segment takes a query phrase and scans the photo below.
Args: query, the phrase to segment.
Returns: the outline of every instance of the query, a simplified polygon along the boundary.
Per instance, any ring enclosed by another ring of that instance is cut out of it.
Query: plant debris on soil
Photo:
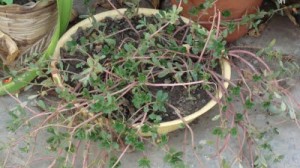
[[[116,41],[116,46],[121,46],[128,41],[133,42],[136,49],[139,45],[139,39],[144,36],[146,29],[147,28],[139,29],[139,35],[134,30],[130,29],[130,25],[126,19],[121,19],[115,20],[111,18],[107,18],[100,22],[94,23],[94,26],[85,30],[79,28],[72,38],[71,44],[75,42],[79,45],[82,43],[83,39],[95,39],[100,33],[104,33],[107,36],[113,37]],[[89,56],[100,55],[106,55],[105,59],[100,60],[101,65],[105,66],[106,69],[112,69],[111,62],[116,55],[112,55],[111,53],[118,54],[119,50],[117,47],[113,52],[107,53],[105,46],[108,45],[107,42],[98,43],[93,43],[85,48],[87,54],[83,54],[79,51],[73,52],[68,51],[68,47],[61,48],[61,59],[60,68],[68,74],[64,79],[66,84],[67,84],[73,88],[79,87],[78,80],[72,80],[71,74],[80,74],[85,69],[89,67],[85,64],[80,66],[77,66],[83,62],[86,62]],[[193,113],[201,108],[212,99],[200,83],[199,85],[192,85],[193,89],[188,86],[158,87],[148,87],[149,90],[154,96],[158,89],[168,93],[168,102],[180,110],[182,116],[186,116]],[[132,102],[132,91],[130,91],[123,96],[128,102],[123,104],[124,108],[121,118],[124,117],[128,119],[132,118],[132,114],[137,111]],[[177,31],[179,32],[173,37],[171,37],[168,33],[160,35],[164,37],[162,38],[174,38],[177,44],[182,44],[185,33],[189,31],[189,27],[187,26]],[[148,24],[160,24],[156,17],[133,16],[130,20],[132,25],[136,27],[141,19],[144,18]],[[178,116],[172,108],[166,106],[167,112],[159,113],[162,117],[162,121],[171,121],[179,118]],[[168,76],[161,78],[156,77],[154,83],[163,83],[167,81],[167,83],[176,83],[176,81]],[[167,40],[156,39],[156,43],[162,46],[170,45]],[[145,55],[150,54],[151,52],[162,48],[153,48],[153,46],[148,49]],[[221,74],[221,69],[219,65],[213,69],[218,73]],[[182,20],[180,24],[175,27],[179,29],[185,24]],[[208,91],[214,95],[215,87]],[[88,86],[89,91],[95,91],[95,88]],[[141,68],[147,69],[149,65],[145,64]],[[104,75],[99,74],[99,78],[105,79]],[[196,57],[191,60],[197,62]],[[123,57],[116,60],[122,61]],[[178,29],[170,31],[173,33]],[[209,82],[214,82],[211,78]],[[187,77],[183,76],[183,80]],[[77,90],[82,91],[83,88]],[[172,49],[176,51],[176,48]]]

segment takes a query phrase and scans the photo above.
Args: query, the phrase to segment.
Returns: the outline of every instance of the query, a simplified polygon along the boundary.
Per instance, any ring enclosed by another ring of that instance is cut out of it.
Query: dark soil
[[[30,2],[35,2],[38,0],[14,0],[14,4],[17,4],[22,5],[26,4]]]
[[[168,102],[180,110],[182,116],[186,116],[198,110],[202,107],[211,99],[209,95],[203,90],[201,85],[198,85],[196,89],[195,89],[190,92],[185,88],[180,86],[176,87],[159,88],[157,87],[153,88],[149,87],[148,89],[154,94],[159,90],[163,90],[164,92],[168,92]],[[83,71],[75,66],[83,60],[86,61],[87,57],[82,56],[83,54],[79,53],[71,54],[63,48],[61,50],[61,56],[63,60],[63,66],[65,71],[70,71],[77,74]],[[105,26],[99,26],[97,29],[104,31],[107,35],[117,31],[125,29],[130,27],[129,23],[124,19],[116,20],[112,20],[111,18],[107,18],[103,21]],[[131,38],[138,42],[139,37],[133,30],[129,29],[121,33],[120,33],[115,37],[117,41],[117,46],[126,38]],[[94,33],[98,35],[97,31],[92,29],[82,30],[83,29],[78,29],[77,33],[72,37],[75,42],[80,43],[80,38],[84,37],[88,38],[92,34]],[[178,119],[178,115],[174,111],[174,110],[166,106],[167,112],[161,114],[163,121],[170,121],[176,119]],[[101,55],[102,51],[97,48],[97,45],[94,44],[94,46],[87,49],[87,51],[90,55],[97,54]],[[127,119],[131,117],[130,109],[135,108],[131,103],[128,103],[127,107],[124,107],[124,112],[123,114]],[[175,40],[176,38],[179,43],[182,39],[185,32],[188,28],[184,28],[176,34]],[[147,23],[157,24],[157,20],[152,17],[146,17]],[[138,21],[141,17],[133,17],[131,20],[132,25],[134,26],[138,25]],[[76,81],[67,81],[66,83],[73,87],[77,86],[78,82]],[[130,92],[124,96],[129,102],[131,102],[132,97]],[[110,60],[111,55],[107,55],[105,61],[100,63],[104,64]],[[159,79],[153,83],[161,83],[163,79]],[[220,68],[216,68],[217,72],[220,73]],[[143,31],[140,31],[140,36],[143,36]],[[160,41],[156,42],[164,45],[164,43]],[[183,21],[179,26],[184,25]],[[64,60],[65,59],[73,59],[71,60]],[[133,110],[136,111],[137,109]]]
[[[204,106],[211,99],[209,95],[207,94],[205,90],[201,89],[201,88],[200,84],[198,88],[197,86],[197,89],[193,90],[190,92],[185,88],[181,86],[179,86],[171,88],[150,88],[151,92],[155,93],[159,90],[163,90],[163,91],[168,93],[168,103],[169,103],[176,107],[180,111],[182,116],[186,116],[195,112]],[[179,118],[175,111],[169,107],[167,107],[167,112],[163,117],[163,121],[169,121],[174,120]]]

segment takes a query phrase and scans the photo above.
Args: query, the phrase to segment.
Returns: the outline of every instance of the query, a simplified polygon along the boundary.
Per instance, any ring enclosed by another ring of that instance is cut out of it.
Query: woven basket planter
[[[18,53],[13,56],[10,56],[10,53],[4,52],[2,49],[9,46],[1,46],[0,55],[2,55],[3,62],[6,64],[11,64],[17,57],[21,57],[26,56],[43,51],[48,44],[51,38],[54,28],[56,24],[57,16],[57,9],[55,0],[49,0],[47,1],[39,1],[36,3],[32,2],[25,5],[0,5],[0,31],[7,36],[16,43],[18,49]],[[1,44],[0,45],[3,45],[3,41]]]

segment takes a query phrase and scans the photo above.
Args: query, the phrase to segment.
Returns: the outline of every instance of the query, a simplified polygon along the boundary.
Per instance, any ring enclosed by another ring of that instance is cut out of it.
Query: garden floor
[[[276,39],[275,49],[287,54],[295,56],[297,62],[300,66],[300,28],[295,26],[285,17],[279,16],[275,16],[270,21],[260,37],[244,37],[232,45],[265,47],[274,39]],[[276,126],[280,134],[276,136],[270,142],[273,146],[274,151],[284,155],[284,159],[279,163],[270,165],[273,168],[300,168],[300,145],[299,141],[300,137],[300,130],[294,122],[287,121],[282,123],[278,123]],[[194,132],[196,145],[200,145],[210,140],[215,140],[215,136],[212,135],[212,129],[220,123],[212,121],[212,117],[218,114],[218,109],[214,108],[192,123],[191,126]],[[184,130],[180,130],[169,134],[169,145],[174,148],[185,151],[184,156],[185,162],[191,167],[199,167],[196,159],[191,148],[190,140],[188,131]],[[7,131],[6,129],[6,125],[9,120],[9,116],[8,113],[9,109],[16,106],[17,102],[9,96],[0,97],[0,144],[3,143],[8,142],[9,138],[14,137],[14,134]],[[249,115],[258,128],[270,127],[269,123],[276,123],[280,121],[278,117],[268,115],[266,112],[256,109]],[[204,166],[209,168],[220,167],[218,164],[218,158],[210,158],[209,156],[215,152],[215,147],[207,145],[201,148],[195,150],[200,157]],[[167,168],[168,166],[163,162],[164,152],[160,149],[149,145],[145,151],[151,161],[154,168]],[[138,152],[132,152],[126,154],[121,160],[123,168],[133,168],[138,167],[137,160],[143,155]],[[291,85],[292,94],[300,101],[300,73],[295,75],[295,78]],[[26,164],[24,159],[26,155],[18,153],[12,153],[10,158],[8,160],[9,165],[15,163],[19,165]],[[29,166],[33,168],[42,168],[47,167],[50,163],[46,161],[38,161]],[[19,94],[20,99],[25,101],[29,95],[35,94],[36,90],[33,89]],[[38,140],[37,151],[41,150],[41,153],[48,153],[43,151],[44,147],[43,141],[47,137],[41,136]],[[223,154],[224,158],[230,160],[235,157],[234,153],[229,150]],[[232,140],[229,146],[232,150],[237,150],[237,145]],[[3,151],[0,151],[0,164],[4,160],[6,155]],[[187,137],[185,141],[185,133]],[[77,167],[81,167],[79,163]],[[77,7],[80,7],[77,2]]]

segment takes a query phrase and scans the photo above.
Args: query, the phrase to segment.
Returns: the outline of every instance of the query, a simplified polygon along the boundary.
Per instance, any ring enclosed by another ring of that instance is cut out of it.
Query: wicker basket
[[[0,5],[0,31],[7,35],[17,44],[19,52],[18,57],[26,55],[30,55],[34,53],[38,53],[44,50],[47,45],[48,45],[52,35],[52,33],[56,24],[57,16],[56,0],[49,0],[47,1],[38,1],[37,3],[31,2],[24,5],[12,5],[6,6]],[[1,57],[7,60],[3,60],[6,64],[10,64],[15,60],[11,58],[9,59],[7,55],[3,57],[3,52]],[[1,56],[1,50],[0,53]]]

